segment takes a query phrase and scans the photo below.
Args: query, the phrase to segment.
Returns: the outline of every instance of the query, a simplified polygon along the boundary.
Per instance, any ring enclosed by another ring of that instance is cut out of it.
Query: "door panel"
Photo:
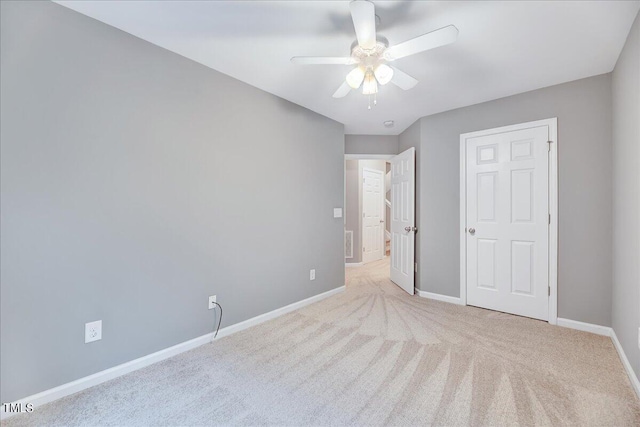
[[[407,292],[413,295],[415,286],[414,266],[415,258],[415,148],[411,148],[391,159],[391,233],[391,259],[390,274],[391,280]]]
[[[548,240],[549,226],[548,151],[549,129],[547,125],[532,128],[470,138],[466,139],[466,214],[467,304],[512,313],[544,320],[548,320],[548,289],[549,283]]]
[[[496,252],[497,240],[493,239],[477,239],[477,256],[478,260],[477,271],[477,286],[483,288],[496,290]]]
[[[511,289],[512,293],[516,293],[534,296],[533,268],[534,250],[535,242],[511,241],[511,247],[512,260],[511,265],[512,270],[511,281]]]
[[[491,172],[487,173],[482,173],[477,175],[477,206],[477,222],[492,222],[496,220],[496,216],[497,184],[498,177],[497,172]]]
[[[511,219],[513,223],[531,223],[535,222],[534,215],[533,184],[534,184],[534,169],[523,169],[521,170],[515,170],[511,171]]]

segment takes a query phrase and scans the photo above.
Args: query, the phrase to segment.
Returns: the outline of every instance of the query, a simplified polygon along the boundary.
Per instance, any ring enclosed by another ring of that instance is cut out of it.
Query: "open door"
[[[415,234],[417,230],[415,226],[415,149],[413,147],[394,157],[391,162],[391,257],[390,276],[391,280],[411,295],[414,295],[415,279],[414,273],[415,251]]]

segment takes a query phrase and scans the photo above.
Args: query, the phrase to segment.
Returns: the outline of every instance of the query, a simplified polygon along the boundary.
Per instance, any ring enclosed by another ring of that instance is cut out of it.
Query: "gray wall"
[[[614,70],[612,80],[613,114],[613,279],[612,326],[636,374],[640,377],[640,351],[638,347],[638,329],[640,325],[640,142],[640,15],[638,15]]]
[[[207,295],[216,294],[224,309],[223,327],[344,285],[343,220],[333,218],[332,208],[343,206],[344,131],[342,125],[51,2],[2,2],[1,16],[1,234],[1,402],[13,401],[213,331],[214,312],[207,310]],[[103,340],[84,345],[84,322],[103,319]],[[316,268],[316,281],[309,282],[309,268]]]
[[[607,326],[611,325],[612,233],[612,213],[611,74],[606,74],[546,88],[422,118],[421,122],[420,193],[420,279],[418,287],[422,290],[450,296],[459,296],[459,137],[462,133],[554,117],[558,118],[559,146],[559,263],[558,316],[565,318]]]
[[[398,136],[388,135],[345,135],[345,154],[398,154]]]
[[[417,120],[401,134],[399,136],[399,143],[398,152],[400,153],[412,147],[416,149],[416,173],[415,192],[416,196],[415,203],[415,220],[418,231],[415,235],[415,262],[419,265],[415,276],[415,283],[416,287],[420,288],[422,267],[421,262],[421,239],[422,235],[421,216],[421,204],[428,203],[427,199],[422,200],[422,181],[421,177],[422,161],[421,155],[422,151],[421,144],[421,120]]]
[[[353,231],[353,258],[344,259],[346,263],[358,263],[362,261],[361,243],[360,239],[361,231],[359,209],[359,175],[358,160],[347,160],[345,172],[346,191],[345,198],[345,230]]]

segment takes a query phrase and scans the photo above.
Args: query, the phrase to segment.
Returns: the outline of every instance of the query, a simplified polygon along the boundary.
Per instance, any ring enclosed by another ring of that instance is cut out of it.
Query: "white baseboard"
[[[612,328],[604,326],[582,322],[563,318],[557,318],[557,326],[593,333],[599,335],[607,336],[611,336],[612,332]]]
[[[34,408],[105,382],[169,358],[213,341],[214,333],[209,333],[190,340],[156,352],[113,367],[79,379],[45,391],[29,396],[10,403],[21,403],[23,407],[28,403],[32,403]],[[337,288],[241,322],[221,329],[218,334],[216,340],[288,313],[341,292],[345,290],[345,285]],[[1,406],[0,419],[5,419],[18,414],[3,411],[5,406]]]
[[[358,267],[363,265],[363,263],[361,262],[357,263],[345,263],[345,267],[349,268],[350,267]]]
[[[416,293],[421,297],[440,301],[460,305],[462,305],[461,301],[459,297],[454,297],[438,294],[420,290],[415,288]]]
[[[561,318],[557,318],[557,325],[563,327],[574,329],[582,331],[610,337],[623,365],[632,385],[633,388],[639,398],[640,398],[640,381],[636,375],[617,337],[613,328],[609,327]]]
[[[220,329],[216,340],[248,328],[283,315],[331,296],[343,291],[347,288],[344,285],[334,289],[323,293],[269,312],[252,318],[242,322]]]
[[[635,391],[640,399],[640,382],[633,369],[613,329],[611,329],[611,338],[616,349],[628,375],[631,383]]]

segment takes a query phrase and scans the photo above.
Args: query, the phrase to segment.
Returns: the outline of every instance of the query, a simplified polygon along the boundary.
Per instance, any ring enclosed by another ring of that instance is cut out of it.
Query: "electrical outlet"
[[[102,320],[91,322],[85,324],[85,343],[89,343],[94,341],[101,340],[102,336]]]
[[[209,296],[208,304],[208,308],[210,309],[214,309],[216,307],[217,297],[216,295],[211,295],[213,296]]]
[[[310,279],[311,281],[315,280],[315,269],[311,269],[310,272]]]

